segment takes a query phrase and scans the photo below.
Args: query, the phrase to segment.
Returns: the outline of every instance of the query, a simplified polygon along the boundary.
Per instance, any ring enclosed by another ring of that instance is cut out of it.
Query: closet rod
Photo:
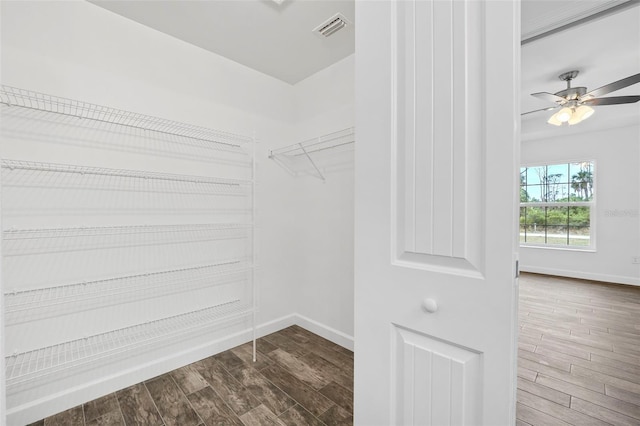
[[[0,102],[10,107],[14,106],[95,121],[101,123],[114,124],[167,135],[181,136],[196,140],[230,146],[234,148],[238,148],[252,140],[251,138],[226,132],[212,130],[204,127],[182,123],[157,117],[112,108],[36,92],[9,86],[3,85],[0,88]]]

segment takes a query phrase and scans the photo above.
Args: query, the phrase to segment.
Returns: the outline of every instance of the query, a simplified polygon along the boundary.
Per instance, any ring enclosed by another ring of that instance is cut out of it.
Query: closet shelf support
[[[318,174],[321,180],[325,181],[325,177],[324,176],[315,163],[307,151],[301,143],[300,142],[300,147]]]
[[[326,181],[325,176],[327,170],[335,169],[336,164],[345,163],[345,159],[336,156],[352,150],[350,146],[355,143],[355,132],[354,128],[349,128],[327,134],[270,151],[269,158],[275,161],[293,175],[304,174],[311,174],[317,177],[323,181]],[[304,157],[304,161],[300,159]]]

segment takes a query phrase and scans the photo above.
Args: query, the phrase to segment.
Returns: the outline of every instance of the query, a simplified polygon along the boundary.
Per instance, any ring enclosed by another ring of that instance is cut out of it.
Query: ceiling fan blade
[[[621,104],[634,103],[640,101],[640,95],[635,96],[627,96],[609,97],[590,99],[580,103],[593,106],[597,106],[612,105]]]
[[[560,96],[546,92],[538,92],[536,93],[532,93],[531,95],[540,99],[543,100],[558,104],[562,104],[566,102],[566,99]]]
[[[592,99],[626,87],[640,82],[640,73],[633,75],[628,77],[608,84],[585,94],[579,99]]]
[[[559,107],[549,107],[547,108],[546,108],[535,110],[530,111],[522,113],[521,114],[521,115],[525,115],[538,112],[553,110]]]

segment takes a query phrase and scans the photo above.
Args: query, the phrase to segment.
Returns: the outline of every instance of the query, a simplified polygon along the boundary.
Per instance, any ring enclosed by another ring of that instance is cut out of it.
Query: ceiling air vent
[[[313,32],[317,35],[324,38],[328,37],[334,34],[341,29],[347,26],[352,24],[345,16],[340,13],[337,13],[313,29]]]

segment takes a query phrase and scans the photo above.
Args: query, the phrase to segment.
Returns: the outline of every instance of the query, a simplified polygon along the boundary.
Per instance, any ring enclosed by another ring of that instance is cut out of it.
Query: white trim
[[[6,425],[31,423],[107,394],[141,382],[245,343],[252,341],[254,331],[251,327],[220,339],[208,342],[162,358],[154,359],[149,362],[91,382],[86,382],[58,393],[12,408],[6,412]],[[293,325],[297,325],[348,349],[353,350],[354,344],[353,337],[297,313],[293,313],[261,324],[257,326],[257,336],[261,337],[283,329]]]
[[[572,246],[556,245],[540,243],[520,243],[520,248],[535,248],[550,249],[571,250],[589,252],[597,252],[597,245],[596,247],[597,224],[596,216],[597,210],[597,162],[595,159],[589,160],[549,160],[541,164],[535,163],[520,164],[520,172],[522,172],[522,168],[543,167],[541,166],[572,164],[587,162],[592,163],[592,176],[594,177],[592,183],[592,200],[579,202],[519,202],[519,209],[523,207],[589,207],[590,219],[589,225],[590,235],[589,246]]]
[[[520,248],[533,249],[555,250],[566,251],[571,251],[592,253],[596,253],[597,251],[594,247],[588,246],[577,246],[555,245],[545,245],[542,243],[539,244],[535,243],[524,243],[520,242]]]
[[[520,163],[520,168],[528,168],[555,165],[574,164],[586,162],[593,162],[595,171],[595,167],[596,159],[586,160],[585,161],[584,157],[554,157],[554,160],[541,160],[529,162]],[[540,140],[545,140],[549,138],[540,138]]]
[[[520,207],[595,207],[594,201],[581,201],[579,202],[520,202]]]
[[[610,283],[640,286],[640,277],[631,277],[615,275],[594,273],[562,269],[539,267],[527,265],[521,265],[519,269],[523,272],[528,272],[548,275],[552,275],[573,278],[605,282]]]
[[[347,334],[309,318],[298,314],[294,314],[296,320],[295,323],[299,326],[320,336],[336,344],[353,351],[354,349],[354,337]]]
[[[252,337],[252,327],[247,329],[217,340],[207,342],[177,353],[173,353],[165,357],[155,358],[145,364],[138,364],[131,368],[122,370],[114,374],[89,382],[84,382],[79,385],[45,397],[12,408],[7,411],[7,425],[27,424],[68,409],[116,391],[152,378],[197,361],[204,358],[250,341]]]
[[[297,324],[296,318],[296,314],[289,314],[264,323],[257,326],[257,331],[259,338],[269,334],[276,332],[293,325]]]

